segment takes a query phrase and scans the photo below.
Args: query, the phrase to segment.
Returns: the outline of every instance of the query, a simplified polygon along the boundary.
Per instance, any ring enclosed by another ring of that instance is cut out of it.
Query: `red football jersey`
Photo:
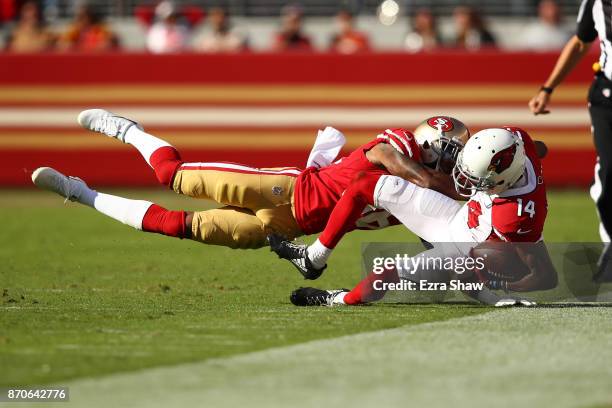
[[[388,143],[403,154],[415,160],[420,160],[420,152],[419,147],[412,133],[403,129],[388,129],[374,140],[360,147],[347,156],[340,159],[331,165],[320,169],[312,167],[306,169],[297,178],[294,195],[295,216],[300,227],[305,234],[311,234],[320,232],[324,229],[330,215],[337,202],[343,193],[358,174],[362,177],[370,177],[377,178],[388,173],[369,161],[365,153],[379,143]],[[390,220],[386,223],[376,220],[381,216],[380,211],[368,212],[368,218],[362,224],[358,223],[357,228],[374,228],[397,224],[397,220]]]
[[[489,196],[483,193],[476,194],[468,203],[467,223],[473,236],[479,241],[490,240],[498,240],[512,242],[536,242],[542,239],[542,235],[547,212],[547,198],[541,162],[536,150],[535,144],[529,135],[524,130],[514,127],[504,127],[508,130],[518,135],[523,141],[527,158],[525,166],[525,175],[523,181],[519,181],[519,185],[495,196]]]

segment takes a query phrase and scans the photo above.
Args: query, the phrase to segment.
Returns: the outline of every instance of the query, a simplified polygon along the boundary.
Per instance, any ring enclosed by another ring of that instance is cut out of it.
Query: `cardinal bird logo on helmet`
[[[445,117],[431,117],[427,122],[430,126],[443,132],[447,132],[452,131],[454,127],[453,123],[449,118]]]
[[[513,145],[496,153],[492,158],[488,168],[489,171],[493,171],[499,174],[509,168],[512,163],[517,150],[517,145],[513,143]]]

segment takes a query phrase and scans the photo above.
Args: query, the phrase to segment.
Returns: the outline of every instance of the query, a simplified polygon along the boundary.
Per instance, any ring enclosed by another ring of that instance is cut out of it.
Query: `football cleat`
[[[117,139],[125,143],[125,135],[132,126],[136,126],[138,129],[143,130],[142,126],[136,122],[103,109],[89,109],[81,112],[78,117],[77,122],[84,128],[96,132],[98,132]]]
[[[314,280],[320,277],[327,265],[319,269],[315,268],[308,257],[307,246],[303,244],[291,242],[276,234],[270,234],[267,238],[271,248],[281,259],[285,259],[292,263],[304,277],[306,280]]]
[[[302,287],[293,291],[290,296],[291,303],[296,306],[332,306],[336,304],[342,304],[340,303],[334,303],[334,300],[337,295],[341,293],[348,293],[349,289],[325,290],[309,287]]]
[[[65,198],[68,201],[79,201],[80,198],[83,191],[89,188],[85,182],[79,178],[76,177],[66,176],[52,168],[48,167],[42,167],[35,170],[32,174],[32,182],[38,187],[58,194]]]

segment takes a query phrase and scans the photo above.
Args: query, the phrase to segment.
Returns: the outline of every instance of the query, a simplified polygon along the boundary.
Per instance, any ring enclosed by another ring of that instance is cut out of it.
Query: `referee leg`
[[[601,104],[598,97],[593,98],[589,109],[592,122],[594,140],[598,156],[598,161],[595,168],[595,177],[593,186],[591,188],[591,196],[596,204],[600,220],[600,233],[602,241],[609,242],[612,229],[612,101],[608,100]],[[593,93],[599,93],[603,98],[601,87],[596,86]]]
[[[600,220],[599,232],[602,240],[606,244],[598,262],[598,270],[594,277],[596,282],[607,282],[612,281],[612,256],[610,244],[610,234],[612,230],[612,102],[610,98],[612,90],[612,82],[598,76],[591,88],[589,98],[589,110],[591,117],[594,141],[598,156],[598,160],[595,169],[594,182],[590,190],[591,196],[595,202]]]

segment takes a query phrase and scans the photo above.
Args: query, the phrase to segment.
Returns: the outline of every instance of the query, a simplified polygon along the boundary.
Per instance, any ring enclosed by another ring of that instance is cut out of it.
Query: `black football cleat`
[[[292,263],[304,277],[306,280],[314,280],[320,277],[327,265],[320,269],[315,268],[312,264],[307,255],[307,246],[303,244],[292,242],[285,239],[281,236],[276,234],[270,234],[267,238],[271,248],[281,259],[285,259]]]
[[[296,306],[333,306],[333,300],[338,293],[349,292],[349,289],[325,290],[309,287],[302,287],[293,291],[290,296],[291,303]]]

